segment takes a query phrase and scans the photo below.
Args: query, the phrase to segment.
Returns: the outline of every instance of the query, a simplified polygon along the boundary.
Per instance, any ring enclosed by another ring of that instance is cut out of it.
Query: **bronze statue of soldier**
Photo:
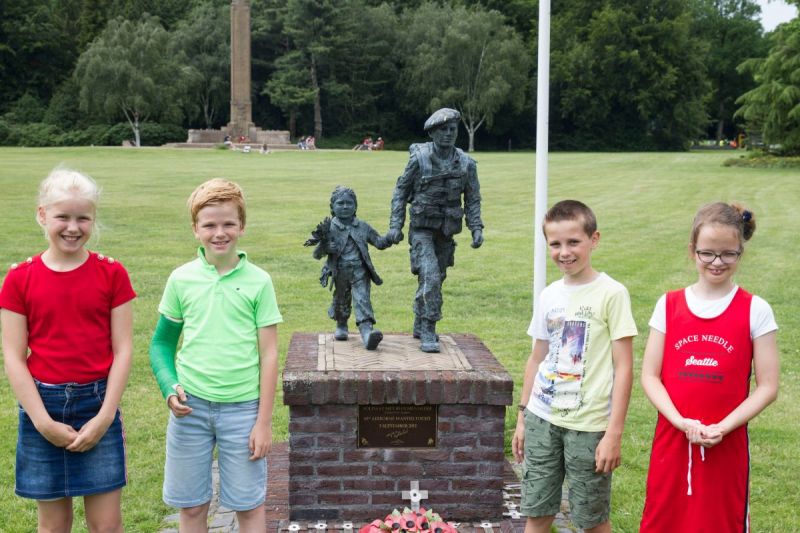
[[[442,318],[442,284],[446,276],[447,268],[454,265],[455,242],[453,236],[461,232],[464,218],[472,234],[472,248],[479,248],[483,242],[483,224],[481,218],[481,201],[476,162],[455,145],[460,115],[455,109],[443,108],[433,113],[423,125],[433,142],[411,144],[408,164],[396,183],[391,206],[390,228],[386,235],[387,239],[396,244],[403,239],[402,229],[406,218],[406,204],[410,204],[409,238],[411,270],[419,279],[413,307],[415,315],[413,335],[421,341],[420,349],[425,352],[440,352],[435,323]]]

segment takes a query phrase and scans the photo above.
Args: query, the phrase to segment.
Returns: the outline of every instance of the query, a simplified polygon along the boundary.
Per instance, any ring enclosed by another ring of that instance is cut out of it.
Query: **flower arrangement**
[[[383,520],[377,519],[361,528],[358,533],[384,533],[388,531],[395,533],[457,533],[456,528],[451,524],[444,521],[441,516],[430,510],[426,511],[423,507],[418,511],[414,511],[406,507],[402,513],[396,509]]]

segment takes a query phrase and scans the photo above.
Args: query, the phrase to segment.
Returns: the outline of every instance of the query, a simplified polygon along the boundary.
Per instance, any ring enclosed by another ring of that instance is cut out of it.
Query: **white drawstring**
[[[688,484],[687,495],[692,496],[692,476],[691,472],[692,468],[692,444],[690,440],[688,443],[688,459],[687,482]],[[705,457],[704,451],[706,449],[702,446],[700,446],[701,455],[701,459],[704,463]]]

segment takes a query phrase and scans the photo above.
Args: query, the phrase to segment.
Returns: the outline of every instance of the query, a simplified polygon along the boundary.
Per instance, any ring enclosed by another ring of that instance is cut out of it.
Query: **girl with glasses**
[[[719,532],[749,531],[749,456],[747,423],[777,398],[779,362],[776,340],[777,327],[770,304],[737,286],[733,280],[745,242],[752,236],[756,226],[754,214],[737,204],[714,203],[702,207],[696,214],[690,235],[689,252],[694,261],[698,276],[694,285],[665,294],[659,299],[649,324],[651,328],[643,359],[642,384],[646,394],[659,412],[651,454],[641,532],[672,532],[676,531]],[[750,378],[754,370],[756,386],[750,394]]]

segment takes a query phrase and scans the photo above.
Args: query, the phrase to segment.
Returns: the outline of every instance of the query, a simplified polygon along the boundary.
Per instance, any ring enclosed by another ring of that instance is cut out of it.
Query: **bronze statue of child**
[[[381,250],[393,245],[390,240],[382,236],[368,224],[356,217],[357,199],[354,190],[338,185],[331,195],[330,204],[332,218],[326,217],[312,233],[312,238],[305,242],[305,246],[316,245],[312,256],[317,259],[328,256],[320,278],[321,285],[325,287],[330,285],[333,291],[332,302],[328,312],[330,318],[336,321],[335,340],[348,340],[348,323],[352,307],[355,307],[356,323],[364,345],[369,350],[375,350],[383,337],[382,333],[374,327],[375,319],[370,296],[371,283],[382,284],[369,255],[368,243]]]

